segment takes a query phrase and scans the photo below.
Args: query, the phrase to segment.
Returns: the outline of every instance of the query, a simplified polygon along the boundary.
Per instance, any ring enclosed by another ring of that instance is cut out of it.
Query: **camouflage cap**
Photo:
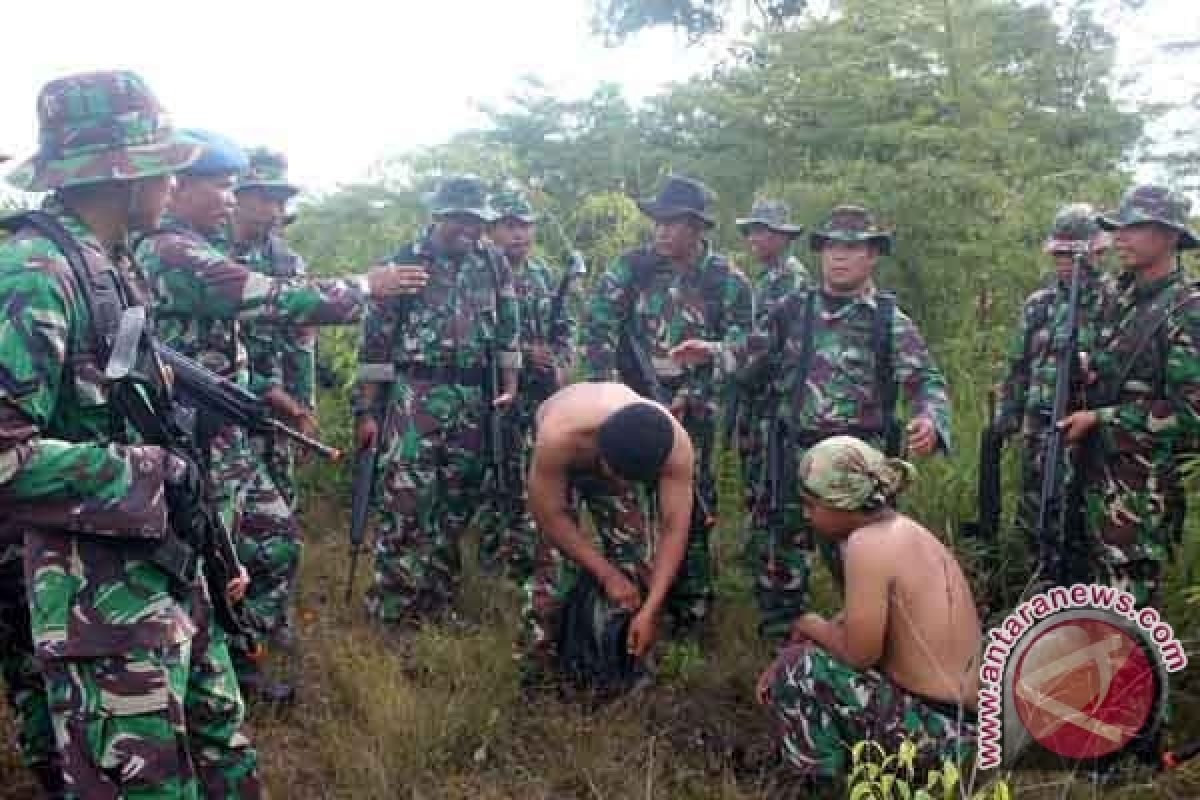
[[[432,216],[436,217],[454,214],[464,214],[476,217],[484,222],[494,222],[497,216],[488,203],[486,188],[480,178],[474,175],[467,174],[447,178],[441,181],[436,190],[429,199],[429,206]]]
[[[883,507],[915,480],[916,468],[901,459],[890,459],[859,439],[848,436],[835,436],[824,440],[810,448],[800,460],[798,475],[802,492],[815,498],[825,506],[846,511],[872,511]]]
[[[1147,223],[1158,223],[1180,233],[1178,249],[1185,250],[1200,247],[1200,239],[1188,226],[1191,203],[1185,196],[1166,187],[1153,185],[1142,185],[1130,189],[1122,198],[1119,208],[1114,216],[1097,216],[1096,221],[1103,230],[1113,230],[1128,226]]]
[[[238,175],[235,192],[247,189],[259,189],[283,195],[289,198],[299,193],[301,189],[288,181],[287,175],[288,165],[286,157],[282,154],[263,147],[256,147],[246,151],[249,166]]]
[[[1107,247],[1107,235],[1096,222],[1096,212],[1093,206],[1087,203],[1071,203],[1060,208],[1055,216],[1050,233],[1044,244],[1045,253],[1070,252],[1093,252]]]
[[[497,221],[508,218],[518,220],[525,223],[533,223],[537,221],[537,216],[528,198],[517,186],[509,184],[492,194],[490,200],[490,204]]]
[[[804,231],[802,226],[789,223],[790,208],[787,204],[780,201],[768,200],[759,200],[754,204],[748,217],[736,219],[735,224],[743,236],[747,235],[752,225],[761,225],[772,231],[794,237],[799,235]]]
[[[72,75],[52,81],[43,87],[38,97],[39,147],[37,153],[8,176],[8,181],[18,188],[29,191],[46,191],[69,186],[116,180],[121,181],[173,173],[188,165],[200,155],[200,148],[177,133],[158,100],[139,76],[129,71],[109,71]]]
[[[852,243],[875,242],[884,256],[890,252],[893,241],[893,234],[878,227],[872,215],[867,209],[858,206],[844,205],[833,208],[829,217],[821,227],[811,233],[809,239],[811,250],[820,251],[830,240]]]

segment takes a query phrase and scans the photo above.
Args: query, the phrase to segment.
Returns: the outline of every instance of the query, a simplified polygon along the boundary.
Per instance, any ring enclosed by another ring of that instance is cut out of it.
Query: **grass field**
[[[744,580],[732,565],[735,548],[727,535],[721,548],[720,609],[710,652],[670,644],[661,649],[657,684],[637,696],[595,710],[580,698],[566,700],[551,692],[528,698],[518,692],[512,649],[518,606],[516,591],[500,580],[484,580],[468,569],[459,609],[471,628],[453,633],[429,628],[404,643],[383,637],[367,624],[358,601],[347,607],[343,599],[347,567],[344,515],[326,503],[304,515],[308,546],[298,606],[302,702],[279,716],[257,710],[250,722],[272,798],[370,799],[499,798],[621,800],[682,798],[736,800],[773,797],[769,726],[752,699],[754,681],[769,657],[756,638]],[[1100,792],[1080,783],[1065,789],[1062,775],[1012,776],[1013,795],[1023,798],[1200,798],[1200,763],[1156,782]],[[0,798],[35,798],[11,745],[0,750]],[[1181,718],[1200,719],[1193,702],[1181,706]],[[11,719],[0,715],[0,731],[11,732]],[[817,595],[828,597],[827,581],[822,581]]]

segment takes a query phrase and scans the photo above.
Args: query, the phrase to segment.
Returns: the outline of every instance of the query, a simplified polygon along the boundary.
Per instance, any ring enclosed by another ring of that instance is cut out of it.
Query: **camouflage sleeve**
[[[591,294],[582,339],[585,381],[616,381],[616,354],[619,341],[620,329],[631,289],[632,271],[627,261],[619,257],[613,261],[598,281]]]
[[[365,287],[355,280],[285,278],[262,275],[230,259],[202,240],[176,233],[164,233],[148,237],[138,245],[137,257],[154,287],[159,311],[189,316],[222,317],[267,322],[318,325],[350,324],[361,319],[366,299]]]
[[[926,415],[932,420],[939,437],[939,449],[948,452],[951,446],[951,413],[945,379],[933,360],[924,341],[916,327],[908,317],[898,310],[894,314],[893,331],[895,370],[895,378],[907,402],[912,417]]]
[[[0,328],[0,507],[5,518],[21,519],[33,525],[100,535],[159,537],[165,529],[166,513],[162,492],[164,453],[159,448],[72,442],[45,434],[59,405],[67,374],[65,367],[72,332],[65,293],[47,269],[26,269],[0,275],[0,297],[4,297]],[[34,266],[36,258],[22,256],[21,260]]]
[[[505,370],[519,370],[522,364],[521,343],[521,328],[520,305],[511,268],[507,260],[501,256],[494,259],[497,278],[497,319],[495,335],[495,345],[498,355],[498,365]]]
[[[736,372],[738,365],[738,353],[745,351],[753,325],[754,305],[753,291],[749,281],[744,274],[736,270],[731,270],[725,287],[724,310],[724,318],[721,323],[722,327],[721,355],[718,361],[718,367],[722,376],[728,376]]]
[[[1028,349],[1031,319],[1031,308],[1028,302],[1022,311],[1018,328],[1010,343],[1007,360],[1007,373],[1002,380],[996,413],[997,417],[996,424],[1007,430],[1016,430],[1020,425],[1024,414],[1031,377],[1031,368]]]
[[[1163,395],[1166,402],[1135,402],[1096,409],[1100,433],[1108,450],[1128,449],[1130,441],[1154,441],[1156,449],[1169,443],[1177,450],[1200,437],[1200,296],[1194,296],[1167,325],[1167,352],[1164,371]]]

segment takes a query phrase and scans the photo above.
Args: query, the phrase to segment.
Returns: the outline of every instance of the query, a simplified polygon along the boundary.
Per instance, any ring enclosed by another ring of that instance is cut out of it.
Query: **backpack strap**
[[[1123,387],[1141,354],[1148,346],[1155,345],[1162,362],[1155,376],[1156,394],[1161,398],[1165,390],[1165,362],[1169,345],[1166,339],[1165,327],[1172,314],[1179,310],[1191,300],[1194,292],[1200,291],[1200,282],[1192,282],[1185,285],[1180,293],[1184,296],[1163,305],[1154,313],[1142,318],[1134,318],[1140,333],[1132,348],[1122,351],[1125,355],[1125,359],[1112,382],[1105,385],[1099,393],[1098,405],[1105,405],[1116,403]]]
[[[52,242],[64,257],[70,269],[73,283],[85,303],[92,321],[91,328],[93,344],[98,362],[102,364],[108,360],[123,310],[129,305],[128,294],[114,270],[109,269],[100,275],[93,275],[81,249],[75,239],[55,216],[39,210],[31,210],[0,220],[0,227],[13,232],[30,226],[41,236]]]

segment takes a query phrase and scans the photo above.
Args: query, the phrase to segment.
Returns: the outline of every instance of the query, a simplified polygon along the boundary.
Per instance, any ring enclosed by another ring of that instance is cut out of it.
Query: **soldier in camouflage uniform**
[[[763,199],[754,205],[749,217],[736,220],[738,229],[745,239],[758,267],[753,286],[753,319],[756,326],[761,325],[767,316],[784,297],[809,283],[809,274],[804,266],[789,250],[793,241],[802,234],[803,228],[788,221],[790,209],[785,203]],[[737,401],[726,409],[728,430],[736,432],[746,513],[752,513],[756,496],[764,485],[763,463],[766,417],[761,395],[738,392],[735,380],[730,385],[730,397],[738,393]]]
[[[912,418],[907,427],[907,451],[921,456],[949,446],[950,414],[945,383],[913,321],[895,306],[894,297],[875,288],[873,277],[877,257],[891,252],[892,235],[878,228],[867,210],[852,205],[835,208],[826,223],[810,236],[810,246],[822,260],[822,286],[798,290],[777,305],[738,360],[743,366],[740,379],[770,395],[772,433],[784,436],[783,452],[791,465],[812,445],[834,434],[851,433],[882,449],[898,448],[903,432],[889,413],[890,397],[904,396]],[[793,484],[785,480],[782,516],[786,533],[769,530],[770,504],[761,501],[752,516],[751,549],[757,566],[755,592],[760,611],[760,633],[767,639],[778,640],[807,605],[812,535],[801,515]],[[837,560],[823,547],[826,558],[837,575]]]
[[[61,763],[54,740],[54,732],[46,700],[43,679],[35,658],[23,572],[23,533],[21,527],[11,524],[0,524],[0,676],[6,685],[6,696],[16,721],[18,743],[23,763],[34,773],[48,797],[60,797],[62,789]],[[10,160],[10,156],[0,153],[0,163]]]
[[[306,276],[306,267],[303,259],[288,247],[283,235],[286,205],[300,190],[287,179],[287,161],[283,155],[260,147],[247,151],[248,167],[239,176],[234,190],[237,200],[232,226],[233,254],[235,259],[255,272],[276,277],[292,278]],[[317,433],[315,364],[316,328],[311,326],[247,325],[245,333],[250,367],[250,388],[271,402],[281,419],[294,428],[315,437]],[[274,437],[253,437],[252,450],[263,459],[277,488],[294,511],[296,507],[295,466],[296,451],[290,439],[279,434]]]
[[[498,219],[489,227],[489,238],[503,252],[511,269],[520,306],[522,357],[521,392],[505,421],[506,457],[512,462],[507,470],[510,480],[504,497],[491,492],[479,512],[480,558],[485,572],[503,572],[521,586],[533,570],[536,531],[525,505],[525,480],[533,439],[534,414],[541,403],[567,381],[572,365],[575,324],[566,297],[555,298],[568,287],[541,261],[529,256],[536,234],[536,215],[527,198],[516,188],[507,188],[491,197],[491,206]]]
[[[1066,334],[1067,306],[1073,265],[1076,253],[1085,255],[1081,277],[1078,313],[1078,343],[1080,353],[1092,348],[1099,311],[1113,290],[1113,280],[1096,265],[1108,245],[1108,237],[1095,222],[1095,210],[1089,204],[1075,203],[1059,209],[1043,249],[1054,261],[1055,274],[1052,283],[1029,296],[1022,309],[1019,327],[1010,349],[1008,371],[1003,383],[995,425],[1006,436],[1020,432],[1022,438],[1021,485],[1016,517],[1018,526],[1029,536],[1029,556],[1036,560],[1038,549],[1035,534],[1042,480],[1041,458],[1046,445],[1052,416],[1057,374],[1055,350],[1057,336]]]
[[[481,498],[486,469],[486,446],[482,432],[487,399],[484,391],[490,359],[494,359],[503,380],[493,404],[502,413],[514,400],[521,360],[519,310],[512,272],[502,254],[481,240],[484,224],[494,220],[482,183],[474,175],[445,179],[432,199],[433,223],[419,239],[389,257],[392,263],[414,266],[428,277],[423,293],[402,303],[373,304],[364,322],[354,406],[357,446],[365,449],[380,439],[379,495],[383,520],[376,538],[374,581],[367,598],[368,611],[383,623],[408,627],[429,616],[449,612],[460,569],[459,538]],[[380,430],[379,419],[391,419],[386,430]]]
[[[44,86],[38,101],[41,151],[8,178],[22,190],[52,192],[42,207],[42,224],[60,228],[58,244],[26,218],[0,247],[0,295],[4,308],[0,346],[0,517],[24,529],[24,562],[36,655],[42,667],[68,797],[221,798],[261,796],[255,751],[241,729],[243,708],[222,630],[214,624],[210,598],[197,564],[190,581],[159,566],[161,550],[176,527],[172,520],[200,504],[194,465],[156,446],[140,445],[131,423],[112,403],[115,384],[105,379],[102,346],[116,321],[100,318],[81,289],[66,252],[76,254],[95,291],[102,287],[123,306],[134,297],[125,242],[131,228],[156,225],[171,187],[171,174],[197,157],[198,148],[174,132],[156,99],[138,76],[126,71],[69,76]],[[245,573],[227,587],[232,596],[245,589]]]
[[[135,254],[155,297],[158,332],[165,343],[239,385],[249,386],[250,374],[243,324],[343,325],[361,320],[369,296],[384,297],[405,289],[406,277],[385,269],[351,280],[308,280],[295,277],[270,277],[253,271],[229,257],[229,243],[222,237],[228,230],[236,176],[248,166],[244,153],[225,138],[198,130],[191,135],[203,148],[201,157],[183,172],[160,227],[141,236]],[[264,462],[253,454],[243,431],[201,415],[197,421],[197,438],[208,445],[207,473],[217,490],[225,523],[232,529],[240,557],[253,579],[246,603],[256,619],[256,641],[237,641],[233,648],[246,694],[272,701],[290,700],[293,691],[285,684],[268,685],[256,657],[269,642],[287,647],[290,642],[290,597],[301,553],[299,530],[289,506],[278,491]]]
[[[673,175],[665,183],[656,199],[639,202],[639,208],[655,222],[654,247],[636,249],[617,257],[594,287],[584,338],[584,355],[588,380],[602,382],[625,377],[616,375],[616,353],[624,330],[637,338],[653,365],[660,383],[671,395],[670,407],[690,435],[697,456],[695,480],[710,509],[716,509],[716,487],[713,467],[719,399],[729,360],[723,355],[743,342],[751,327],[751,293],[748,279],[724,257],[716,253],[705,233],[715,225],[707,210],[708,190],[698,182]],[[713,591],[713,581],[708,529],[692,529],[686,560],[673,588],[669,609],[680,629],[692,629],[706,618]],[[700,344],[687,368],[673,358],[672,349],[688,339]]]
[[[981,627],[968,582],[953,555],[930,531],[892,509],[895,496],[914,480],[915,468],[900,459],[890,459],[854,437],[838,436],[823,440],[805,452],[798,469],[801,503],[815,533],[839,546],[847,567],[842,611],[834,620],[807,613],[792,628],[792,643],[761,676],[757,695],[776,721],[782,759],[814,790],[848,773],[853,745],[867,740],[894,754],[906,739],[914,744],[919,765],[938,768],[947,757],[961,769],[971,753],[977,733],[976,713]]]
[[[1086,517],[1091,547],[1089,559],[1093,579],[1130,591],[1139,604],[1161,605],[1162,572],[1180,532],[1185,511],[1179,471],[1182,460],[1196,454],[1200,440],[1200,288],[1190,282],[1177,258],[1179,252],[1200,247],[1200,239],[1188,227],[1189,202],[1180,194],[1158,185],[1137,186],[1124,196],[1116,215],[1097,218],[1102,228],[1114,231],[1114,246],[1123,269],[1115,291],[1102,310],[1087,367],[1096,374],[1088,389],[1089,409],[1071,414],[1060,423],[1069,442],[1085,442],[1083,472]]]

